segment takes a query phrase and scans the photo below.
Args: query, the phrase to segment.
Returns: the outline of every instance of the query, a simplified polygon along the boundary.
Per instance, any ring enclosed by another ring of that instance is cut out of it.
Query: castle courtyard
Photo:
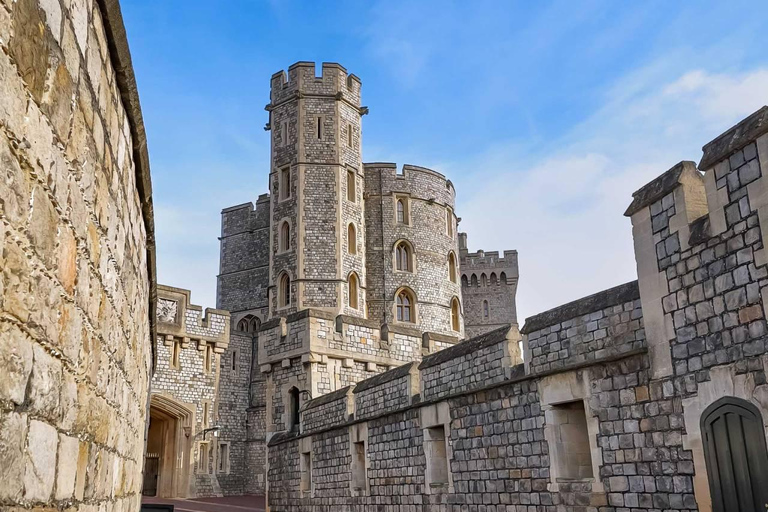
[[[363,134],[363,119],[380,115],[363,101],[366,79],[336,62],[290,61],[253,86],[267,136],[257,189],[235,185],[238,198],[218,205],[217,236],[206,242],[218,245],[215,304],[201,306],[192,287],[170,286],[158,278],[158,249],[164,242],[152,181],[166,176],[151,166],[147,130],[152,102],[141,104],[123,11],[118,0],[0,0],[0,509],[9,511],[126,512],[166,505],[179,512],[754,512],[768,510],[768,248],[768,105],[712,130],[695,160],[668,161],[613,210],[631,242],[626,259],[634,274],[537,313],[522,315],[526,257],[536,259],[536,246],[478,249],[471,242],[503,230],[502,211],[484,211],[485,224],[463,221],[461,196],[474,188],[455,168],[380,161],[381,142]],[[602,277],[615,278],[610,269],[582,269]],[[563,246],[562,260],[577,248]]]

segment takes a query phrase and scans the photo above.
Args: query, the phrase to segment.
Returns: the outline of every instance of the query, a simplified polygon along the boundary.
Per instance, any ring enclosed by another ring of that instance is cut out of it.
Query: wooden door
[[[766,512],[768,508],[768,452],[766,445],[764,425],[759,410],[749,402],[732,397],[726,397],[719,400],[706,409],[701,420],[705,455],[714,512]]]
[[[147,453],[145,459],[145,464],[142,495],[147,496],[156,496],[157,494],[159,467],[160,458],[158,453]]]

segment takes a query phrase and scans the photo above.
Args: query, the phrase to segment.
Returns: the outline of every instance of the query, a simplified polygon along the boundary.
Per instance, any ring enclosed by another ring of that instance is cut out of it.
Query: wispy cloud
[[[633,82],[607,92],[603,107],[560,139],[548,144],[547,152],[523,159],[517,147],[511,149],[506,161],[498,151],[491,156],[484,155],[474,162],[462,162],[461,166],[485,169],[484,174],[492,178],[461,203],[462,227],[470,233],[470,246],[488,249],[519,248],[521,273],[518,307],[521,319],[565,302],[635,278],[636,274],[629,220],[621,215],[631,199],[631,193],[682,159],[699,160],[701,146],[767,101],[768,69],[755,69],[741,74],[720,74],[699,70],[686,71],[668,82],[655,82],[655,73],[635,73]]]

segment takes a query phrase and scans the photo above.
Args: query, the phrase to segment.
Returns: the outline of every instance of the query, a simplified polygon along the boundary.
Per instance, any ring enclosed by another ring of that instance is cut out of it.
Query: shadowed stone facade
[[[523,357],[518,353],[517,334],[509,325],[486,333],[310,401],[301,406],[299,428],[274,434],[268,444],[268,502],[271,510],[393,510],[597,512],[762,510],[768,503],[767,481],[768,359],[766,324],[768,260],[763,243],[768,224],[768,110],[766,106],[705,146],[701,163],[682,162],[636,192],[626,214],[632,220],[638,280],[581,299],[527,319],[523,328]]]
[[[0,509],[137,510],[139,506],[149,387],[153,361],[155,270],[151,188],[144,128],[119,6],[114,1],[0,0]]]

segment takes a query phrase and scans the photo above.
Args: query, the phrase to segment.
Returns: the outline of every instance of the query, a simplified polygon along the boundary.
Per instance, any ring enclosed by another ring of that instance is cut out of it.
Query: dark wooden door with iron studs
[[[159,453],[147,453],[145,457],[145,463],[142,494],[145,496],[157,496],[157,489],[159,470],[159,463],[160,457]]]
[[[707,469],[714,512],[768,512],[768,454],[764,424],[759,410],[752,404],[744,400],[732,397],[725,397],[710,405],[704,412],[701,419],[701,425]]]

